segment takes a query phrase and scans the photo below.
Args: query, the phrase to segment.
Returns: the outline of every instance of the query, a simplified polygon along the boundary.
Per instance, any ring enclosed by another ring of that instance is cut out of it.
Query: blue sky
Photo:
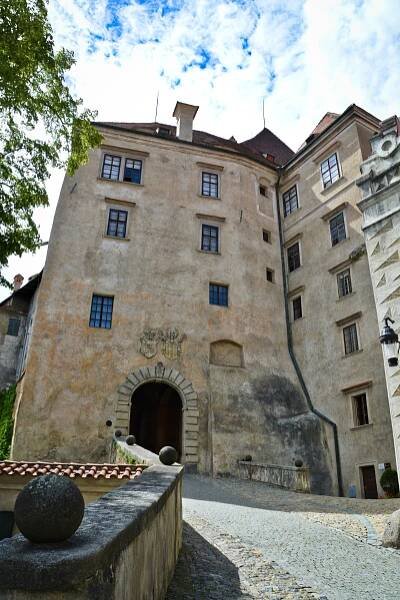
[[[262,104],[265,99],[266,125],[296,150],[326,111],[342,112],[353,101],[381,118],[400,112],[398,96],[400,88],[400,38],[397,15],[400,0],[49,0],[49,13],[56,44],[74,50],[77,62],[69,77],[74,92],[83,99],[85,106],[98,110],[99,120],[130,121],[153,121],[157,94],[159,92],[159,120],[173,124],[172,112],[177,99],[201,106],[194,126],[227,137],[233,135],[240,141],[254,135],[262,128]],[[47,240],[62,179],[62,173],[54,173],[49,185],[51,208],[37,212],[42,238]],[[26,277],[42,267],[45,250],[33,256],[10,260],[9,278],[18,270]]]

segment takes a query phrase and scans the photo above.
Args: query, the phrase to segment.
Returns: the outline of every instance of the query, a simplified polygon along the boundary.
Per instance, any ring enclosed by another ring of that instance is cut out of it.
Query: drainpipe
[[[279,186],[281,175],[279,171],[278,179],[275,185],[277,214],[278,222],[282,267],[285,314],[287,334],[287,341],[289,354],[297,375],[304,395],[310,410],[323,421],[329,424],[333,429],[335,453],[339,496],[343,496],[343,486],[337,425],[334,421],[329,418],[314,407],[300,367],[294,352],[293,347],[292,328],[289,314],[288,289],[286,267],[284,252],[284,246],[282,220],[280,211],[279,194]]]

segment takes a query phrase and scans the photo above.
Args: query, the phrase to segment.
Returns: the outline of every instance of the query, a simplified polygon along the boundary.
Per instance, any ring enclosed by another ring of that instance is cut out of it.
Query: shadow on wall
[[[304,397],[288,378],[276,375],[271,376],[261,377],[251,382],[253,399],[258,403],[265,417],[266,434],[279,441],[281,446],[281,460],[285,460],[287,464],[293,464],[293,458],[301,458],[305,466],[310,467],[311,491],[315,493],[328,495],[333,494],[332,469],[329,467],[332,463],[324,425],[317,415],[311,412]]]

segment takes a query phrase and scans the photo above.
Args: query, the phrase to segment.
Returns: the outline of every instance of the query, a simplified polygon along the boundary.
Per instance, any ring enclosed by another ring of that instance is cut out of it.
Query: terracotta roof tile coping
[[[36,477],[40,475],[49,474],[54,474],[73,478],[80,477],[84,479],[88,478],[99,479],[134,479],[140,476],[147,465],[137,465],[106,463],[97,464],[93,463],[82,464],[76,463],[58,463],[36,462],[10,461],[0,461],[0,475],[10,476],[15,475]]]

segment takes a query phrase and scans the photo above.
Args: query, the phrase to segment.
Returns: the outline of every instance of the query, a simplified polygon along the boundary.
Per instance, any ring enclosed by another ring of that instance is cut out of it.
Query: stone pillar
[[[393,117],[383,122],[379,133],[371,139],[372,155],[361,164],[362,176],[356,181],[362,192],[362,200],[357,204],[363,215],[363,227],[378,319],[381,328],[386,315],[394,320],[393,328],[400,334],[400,125],[398,118]],[[390,368],[384,359],[386,380],[395,447],[397,470],[400,475],[400,366]]]

